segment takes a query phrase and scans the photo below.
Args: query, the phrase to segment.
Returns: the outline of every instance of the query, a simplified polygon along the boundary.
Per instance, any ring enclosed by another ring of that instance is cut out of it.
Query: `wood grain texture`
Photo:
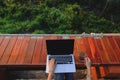
[[[49,39],[73,39],[75,40],[74,47],[74,52],[75,60],[76,64],[80,64],[81,66],[81,62],[79,60],[80,53],[82,52],[86,53],[88,57],[92,60],[93,63],[108,64],[120,64],[120,57],[119,59],[120,53],[120,37],[118,36],[112,36],[108,37],[106,36],[99,38],[95,38],[91,36],[85,37],[67,36],[44,36],[43,38],[35,37],[25,36],[21,37],[17,36],[12,36],[8,37],[0,36],[0,64],[32,64],[45,65],[46,63],[47,50],[46,49],[46,40]]]
[[[34,52],[32,62],[32,64],[40,64],[40,57],[43,55],[41,55],[43,43],[43,39],[41,38],[37,38],[37,39]]]
[[[75,62],[77,66],[78,69],[83,68],[80,66],[86,66],[83,64],[85,63],[80,61],[80,57],[82,52],[84,53],[91,59],[92,63],[92,75],[94,76],[93,78],[94,80],[98,80],[98,78],[97,74],[100,72],[101,77],[105,77],[107,74],[107,76],[111,74],[116,75],[119,73],[120,75],[120,71],[118,70],[116,70],[120,68],[120,36],[104,36],[99,38],[95,38],[92,36],[84,36],[80,37],[74,36],[45,36],[41,37],[23,36],[0,36],[0,67],[2,66],[8,68],[13,68],[15,67],[20,68],[24,68],[24,67],[28,68],[32,68],[34,67],[42,69],[43,68],[45,69],[47,53],[46,44],[46,40],[49,39],[53,40],[54,39],[73,39],[75,40],[74,45],[74,50]],[[113,64],[117,64],[117,66],[116,66]],[[105,65],[106,64],[108,65]]]
[[[97,56],[98,53],[95,46],[94,39],[92,37],[88,37],[88,41],[91,51],[91,53],[94,63],[98,63],[98,54]]]
[[[4,52],[4,53],[0,62],[2,64],[6,64],[7,63],[12,51],[17,39],[17,37],[11,37],[9,42],[7,46],[5,51]]]
[[[29,42],[26,54],[24,59],[24,63],[26,63],[31,64],[32,62],[33,55],[35,47],[36,41],[36,39],[35,38],[31,38]]]
[[[88,37],[83,37],[83,39],[85,47],[85,51],[87,55],[91,60],[92,62],[96,62],[93,60],[93,57],[91,53],[90,45],[88,41]]]
[[[97,41],[96,40],[98,39],[93,39],[92,42],[93,40],[95,51],[95,55],[97,62],[97,63],[101,63],[102,65],[102,57],[100,52],[99,49],[98,44],[97,46]]]
[[[27,50],[29,44],[30,38],[31,37],[25,37],[23,41],[19,52],[18,55],[16,62],[16,64],[24,64],[24,60]]]
[[[106,45],[107,47],[106,42],[107,41],[103,38],[100,38],[100,43],[102,44],[97,43],[99,44],[100,47],[101,45],[101,51],[100,49],[102,56],[102,57],[105,62],[106,63],[110,64],[111,62],[110,57],[109,59],[109,55],[106,51]]]
[[[10,57],[8,61],[8,64],[15,64],[17,58],[22,44],[23,38],[20,38],[20,36],[17,40],[15,45],[11,53]]]
[[[0,46],[0,63],[3,59],[2,56],[3,56],[6,48],[9,42],[10,38],[5,38],[2,42]],[[2,64],[1,62],[0,64]]]
[[[120,37],[118,36],[116,36],[115,39],[117,43],[117,44],[119,47],[120,50]]]
[[[113,49],[117,58],[119,61],[120,64],[120,57],[119,59],[120,55],[120,50],[118,45],[115,39],[116,38],[112,36],[110,39],[112,40],[110,40],[111,46]]]
[[[102,40],[103,44],[103,48],[105,52],[105,53],[109,59],[111,63],[112,63],[116,62],[115,57],[111,49],[112,49],[109,43],[109,42],[108,38],[104,37]]]

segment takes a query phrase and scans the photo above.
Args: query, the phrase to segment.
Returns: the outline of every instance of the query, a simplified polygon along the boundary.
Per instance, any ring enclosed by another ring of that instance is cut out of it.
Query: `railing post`
[[[92,80],[98,80],[98,77],[96,67],[91,67],[92,75]]]

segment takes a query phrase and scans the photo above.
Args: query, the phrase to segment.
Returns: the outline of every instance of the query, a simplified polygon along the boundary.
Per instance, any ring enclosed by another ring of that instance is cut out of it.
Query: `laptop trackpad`
[[[75,67],[74,65],[70,64],[57,64],[56,66],[55,73],[65,73],[76,72]]]

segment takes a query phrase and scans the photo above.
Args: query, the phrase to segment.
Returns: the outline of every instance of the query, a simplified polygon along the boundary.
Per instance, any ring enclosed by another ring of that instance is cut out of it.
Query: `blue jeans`
[[[74,80],[74,78],[73,73],[56,73],[55,76],[55,80]]]

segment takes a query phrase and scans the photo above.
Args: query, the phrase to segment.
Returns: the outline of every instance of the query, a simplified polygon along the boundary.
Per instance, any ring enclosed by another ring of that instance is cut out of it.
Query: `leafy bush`
[[[89,11],[84,11],[81,7],[81,6],[76,3],[67,2],[63,0],[48,0],[42,1],[38,4],[36,5],[33,3],[31,3],[30,0],[27,0],[28,2],[13,0],[4,0],[4,1],[0,3],[0,33],[26,33],[43,34],[47,33],[58,34],[75,34],[85,32],[89,33],[92,32],[118,32],[120,31],[119,24],[116,24],[103,18],[97,17],[93,12]],[[30,4],[28,3],[30,2]]]

